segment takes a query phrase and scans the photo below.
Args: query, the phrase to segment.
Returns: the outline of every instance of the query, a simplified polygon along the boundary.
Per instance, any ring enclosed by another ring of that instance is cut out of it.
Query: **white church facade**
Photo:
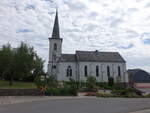
[[[53,37],[49,38],[49,54],[48,71],[48,75],[56,77],[58,81],[69,81],[69,78],[71,78],[75,80],[76,81],[86,81],[88,76],[94,76],[97,80],[99,82],[108,82],[109,80],[109,78],[113,78],[114,82],[127,83],[128,81],[128,77],[126,69],[126,62],[121,55],[117,52],[100,52],[96,50],[97,51],[76,51],[75,54],[63,54],[62,51],[62,46],[63,40],[64,39],[60,38],[59,29],[58,16],[58,12],[56,12],[55,20],[53,29],[52,36]]]

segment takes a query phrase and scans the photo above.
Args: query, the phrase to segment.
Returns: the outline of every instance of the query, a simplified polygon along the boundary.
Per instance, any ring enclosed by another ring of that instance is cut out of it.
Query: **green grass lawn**
[[[9,81],[0,80],[0,89],[33,89],[37,88],[35,84],[35,83],[26,82],[22,82],[14,81],[12,86],[9,85]]]

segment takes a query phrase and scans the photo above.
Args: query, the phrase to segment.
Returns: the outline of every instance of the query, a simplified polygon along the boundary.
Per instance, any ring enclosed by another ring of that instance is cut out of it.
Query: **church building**
[[[93,51],[82,51],[78,50],[74,53],[76,54],[66,54],[62,53],[62,46],[63,40],[64,39],[60,38],[59,27],[58,17],[58,13],[56,10],[56,14],[53,28],[52,37],[49,38],[49,54],[48,71],[48,75],[50,76],[54,76],[56,77],[58,81],[69,81],[69,78],[71,78],[75,80],[76,81],[86,81],[88,76],[94,76],[97,80],[99,82],[108,82],[110,79],[111,78],[116,82],[123,83],[127,83],[128,81],[128,77],[126,67],[126,62],[121,55],[117,52],[102,52],[97,50]]]

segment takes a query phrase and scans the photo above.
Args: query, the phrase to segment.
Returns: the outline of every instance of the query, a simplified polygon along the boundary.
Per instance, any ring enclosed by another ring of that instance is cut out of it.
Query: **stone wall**
[[[0,96],[36,96],[41,95],[41,92],[39,90],[35,89],[0,89]]]

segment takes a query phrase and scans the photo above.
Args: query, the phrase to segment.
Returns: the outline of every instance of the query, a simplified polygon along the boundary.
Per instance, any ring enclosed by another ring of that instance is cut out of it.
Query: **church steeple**
[[[53,37],[49,38],[49,59],[48,70],[48,74],[51,75],[56,75],[57,78],[58,65],[59,61],[59,60],[62,54],[62,43],[63,39],[61,37],[60,39],[59,28],[58,16],[58,12],[56,9],[56,13],[54,23],[52,34],[52,36]]]
[[[59,29],[58,15],[58,10],[56,9],[55,21],[54,22],[53,30],[52,34],[52,38],[60,38]]]

